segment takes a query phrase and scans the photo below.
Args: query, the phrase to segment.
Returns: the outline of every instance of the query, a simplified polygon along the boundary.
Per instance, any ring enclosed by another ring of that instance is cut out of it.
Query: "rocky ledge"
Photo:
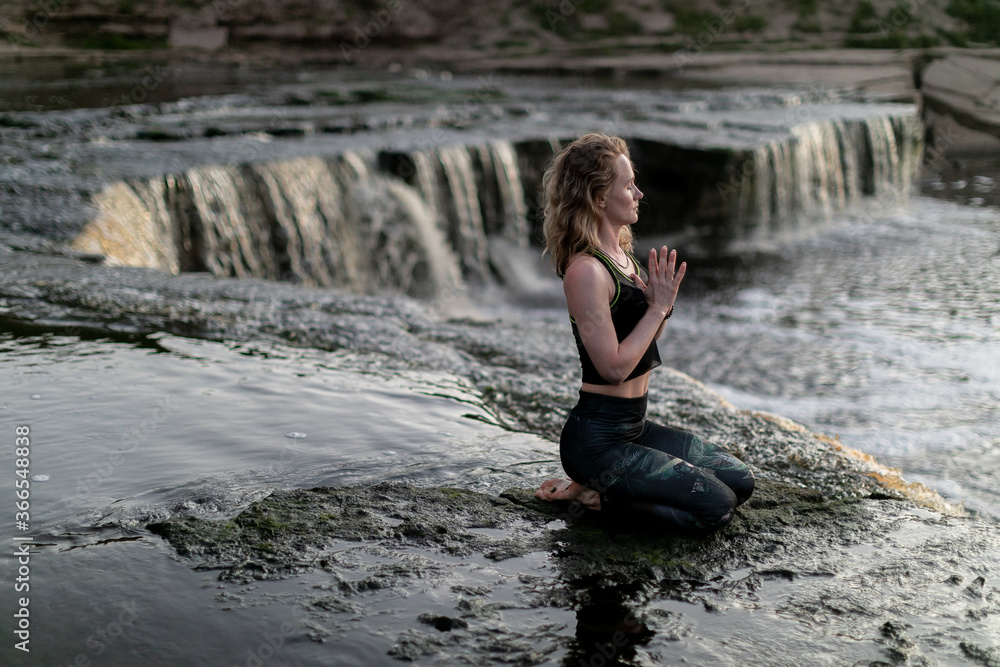
[[[603,524],[598,514],[536,500],[528,489],[510,489],[497,497],[457,488],[418,488],[397,484],[277,492],[229,520],[210,521],[185,516],[149,525],[196,568],[219,570],[222,581],[241,582],[315,574],[322,583],[297,599],[313,620],[313,639],[323,639],[322,622],[349,629],[374,615],[382,600],[418,595],[414,608],[434,598],[433,612],[414,613],[390,639],[389,656],[435,664],[545,663],[555,658],[586,664],[613,649],[616,664],[632,664],[638,653],[696,660],[701,651],[727,648],[735,664],[817,664],[826,646],[844,664],[937,664],[963,658],[993,666],[1000,656],[985,628],[1000,610],[1000,593],[983,571],[997,567],[997,539],[991,527],[966,518],[946,517],[906,501],[862,499],[830,501],[821,493],[765,479],[731,524],[710,537],[685,537]],[[763,659],[764,642],[792,632],[799,640],[785,645],[780,661]],[[756,637],[740,626],[747,617],[759,629]],[[725,628],[723,641],[712,640],[711,626]],[[576,642],[564,635],[572,627]]]
[[[759,489],[728,526],[707,538],[655,533],[638,526],[606,525],[598,514],[535,500],[531,488],[470,489],[389,484],[280,491],[228,519],[208,520],[184,512],[129,527],[161,534],[192,567],[219,571],[223,594],[238,607],[245,582],[291,578],[303,583],[290,598],[302,615],[290,632],[318,642],[378,625],[377,642],[392,657],[439,665],[508,663],[627,664],[684,660],[698,664],[834,664],[944,664],[1000,665],[1000,594],[994,575],[1000,565],[1000,543],[995,524],[975,519],[867,456],[777,416],[738,410],[690,377],[661,368],[653,385],[653,415],[717,441],[751,464],[759,478]],[[351,349],[374,365],[445,370],[470,380],[503,426],[552,439],[571,400],[565,376],[573,364],[567,333],[542,323],[444,319],[402,297],[367,297],[260,281],[216,279],[203,274],[171,275],[157,270],[101,266],[100,260],[36,238],[5,236],[0,247],[0,303],[5,328],[95,335],[163,331],[228,340],[267,337],[323,349]],[[546,462],[525,462],[539,481],[559,471]],[[532,326],[538,350],[513,345]]]

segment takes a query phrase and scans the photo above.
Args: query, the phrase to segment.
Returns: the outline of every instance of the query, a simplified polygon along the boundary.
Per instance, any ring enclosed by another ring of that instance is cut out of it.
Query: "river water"
[[[11,439],[17,426],[31,427],[32,645],[30,660],[3,645],[6,664],[258,664],[275,653],[260,648],[281,643],[280,664],[399,664],[387,652],[418,612],[450,609],[453,602],[428,583],[413,586],[412,598],[373,597],[363,621],[339,623],[336,615],[302,611],[302,592],[324,583],[319,575],[241,586],[220,584],[213,572],[197,572],[142,525],[180,511],[206,517],[227,517],[275,489],[396,480],[421,485],[456,485],[496,494],[511,486],[532,486],[559,468],[555,444],[544,437],[505,429],[470,381],[457,373],[407,370],[402,363],[381,365],[352,351],[328,352],[270,342],[214,342],[165,334],[102,336],[13,328],[0,334],[0,415]],[[735,256],[693,259],[676,311],[659,345],[665,364],[698,378],[740,408],[778,413],[872,455],[990,520],[1000,519],[1000,189],[1000,162],[981,158],[928,174],[906,207],[840,213],[807,233]],[[693,663],[748,664],[762,647],[745,636],[747,654],[729,644],[743,622],[774,638],[797,622],[735,609],[725,622],[715,623],[712,612],[661,599],[651,606],[689,630],[653,642],[632,659],[644,665],[665,654]],[[492,319],[525,333],[511,366],[532,364],[555,330],[569,342],[557,281],[529,301],[502,291],[479,294],[469,319],[450,322],[473,341]],[[546,624],[547,660],[572,664],[574,615],[566,609],[513,611],[504,621],[520,629]],[[545,555],[535,554],[504,565],[453,560],[467,583],[549,568]],[[821,665],[837,652],[853,661],[880,658],[871,648],[831,638],[813,654]],[[16,564],[9,555],[3,562],[5,582],[13,580]],[[4,534],[17,534],[9,512],[0,519]],[[4,482],[5,507],[14,504],[11,485]],[[284,635],[286,622],[309,631]],[[5,613],[5,638],[13,630]]]
[[[665,362],[704,381],[741,407],[782,414],[871,454],[972,510],[1000,519],[1000,496],[996,482],[1000,477],[1000,422],[996,418],[1000,397],[1000,225],[996,209],[957,206],[921,196],[909,209],[871,221],[840,220],[814,237],[768,254],[715,268],[710,277],[721,289],[706,289],[686,316],[669,331]]]
[[[496,493],[511,485],[530,486],[556,465],[554,442],[502,429],[465,379],[445,373],[376,371],[347,354],[312,351],[272,344],[229,344],[161,335],[118,340],[12,332],[2,338],[4,424],[32,427],[33,519],[37,552],[31,563],[36,650],[27,664],[68,664],[80,655],[94,664],[186,663],[196,653],[196,664],[243,664],[282,623],[300,623],[299,591],[318,582],[314,577],[242,587],[220,586],[211,572],[195,572],[140,524],[179,511],[225,517],[274,489],[388,480],[469,486]],[[873,455],[967,507],[992,518],[1000,517],[997,406],[1000,402],[997,210],[920,197],[909,208],[860,223],[845,217],[803,240],[739,260],[694,262],[686,289],[661,343],[665,363],[703,380],[739,407],[781,413]],[[391,636],[405,627],[398,611],[443,604],[419,595],[411,603],[382,601],[363,626],[313,622],[318,640],[297,642],[287,664],[320,664],[336,649],[336,664],[387,664]],[[566,325],[559,308],[521,309],[495,301],[485,316],[545,322],[540,331]],[[720,656],[705,646],[726,645],[727,632],[719,629],[687,644],[691,656]],[[570,634],[554,631],[553,659],[560,655]],[[677,614],[690,605],[657,603]],[[485,564],[470,579],[492,572]],[[509,567],[545,567],[537,561]],[[700,623],[689,608],[685,622]],[[559,612],[544,620],[559,623]]]

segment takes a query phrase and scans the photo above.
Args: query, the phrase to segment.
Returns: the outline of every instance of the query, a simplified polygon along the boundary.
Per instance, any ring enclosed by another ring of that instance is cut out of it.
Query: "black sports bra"
[[[616,289],[615,295],[609,305],[613,323],[619,343],[625,339],[646,312],[647,305],[643,291],[633,283],[627,275],[606,254],[596,249],[589,249],[588,253],[598,258],[607,268],[615,281]],[[577,324],[574,320],[570,318],[581,361],[583,382],[598,385],[608,385],[613,384],[600,375],[582,341]],[[630,380],[640,376],[661,365],[661,360],[656,341],[654,338],[626,380]],[[643,278],[642,268],[631,252],[627,252],[629,257]]]

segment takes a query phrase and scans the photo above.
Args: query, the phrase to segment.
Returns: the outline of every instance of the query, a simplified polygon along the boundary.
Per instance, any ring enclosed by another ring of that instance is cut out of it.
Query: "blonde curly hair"
[[[569,260],[576,254],[599,246],[598,230],[602,217],[596,202],[598,196],[608,193],[618,176],[617,160],[623,154],[631,161],[629,150],[623,138],[590,132],[566,146],[555,156],[543,175],[543,187],[546,197],[543,222],[545,245],[544,252],[550,254],[553,267],[560,278],[564,277]],[[620,242],[623,249],[631,252],[633,238],[629,226],[621,229]]]

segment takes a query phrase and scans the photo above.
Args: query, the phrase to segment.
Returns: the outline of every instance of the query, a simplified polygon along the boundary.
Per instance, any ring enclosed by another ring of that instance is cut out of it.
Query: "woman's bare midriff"
[[[649,384],[649,372],[624,382],[620,385],[600,385],[584,382],[581,387],[583,391],[588,392],[624,398],[639,398],[647,393]]]

